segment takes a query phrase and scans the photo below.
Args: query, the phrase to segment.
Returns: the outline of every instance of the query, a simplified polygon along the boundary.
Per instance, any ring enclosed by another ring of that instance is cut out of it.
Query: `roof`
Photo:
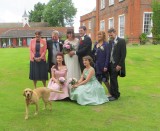
[[[0,28],[14,28],[23,27],[23,23],[19,23],[21,22],[17,23],[0,23]],[[29,25],[31,27],[48,27],[49,26],[47,22],[30,22]]]
[[[24,37],[30,38],[35,36],[35,31],[37,30],[41,30],[42,32],[42,37],[51,37],[51,32],[52,34],[53,30],[55,30],[59,31],[60,35],[61,36],[66,34],[68,28],[71,28],[69,27],[42,27],[44,28],[40,27],[38,28],[16,28],[10,29],[6,31],[0,35],[0,38],[26,38]]]

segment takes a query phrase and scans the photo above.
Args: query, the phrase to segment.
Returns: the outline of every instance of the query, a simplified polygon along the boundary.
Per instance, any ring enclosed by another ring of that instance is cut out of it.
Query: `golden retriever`
[[[44,109],[46,109],[47,104],[51,105],[50,106],[50,110],[52,110],[52,102],[49,100],[50,92],[64,93],[61,91],[49,89],[45,87],[39,87],[41,88],[37,88],[32,90],[33,89],[27,88],[25,89],[23,94],[25,97],[26,104],[26,108],[25,119],[28,119],[29,107],[30,104],[35,104],[36,106],[35,116],[36,115],[38,114],[38,108],[39,110],[38,106],[38,102],[40,98],[42,98],[45,105]]]

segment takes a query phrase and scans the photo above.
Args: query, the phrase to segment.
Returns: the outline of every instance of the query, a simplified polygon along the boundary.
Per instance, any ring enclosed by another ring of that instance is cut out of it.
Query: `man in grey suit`
[[[108,34],[110,39],[109,43],[110,51],[110,62],[109,66],[110,78],[110,92],[112,96],[113,97],[109,97],[110,102],[111,101],[116,100],[120,97],[119,87],[118,84],[118,80],[117,78],[118,76],[123,77],[125,77],[126,72],[125,70],[125,66],[126,50],[126,43],[124,39],[120,38],[116,35],[116,30],[113,28],[112,28],[108,30]]]
[[[51,76],[51,70],[52,66],[56,64],[56,57],[57,53],[62,51],[63,43],[63,41],[59,40],[59,32],[55,30],[52,32],[52,39],[48,40],[47,42],[48,56],[48,71],[50,74],[50,78]]]

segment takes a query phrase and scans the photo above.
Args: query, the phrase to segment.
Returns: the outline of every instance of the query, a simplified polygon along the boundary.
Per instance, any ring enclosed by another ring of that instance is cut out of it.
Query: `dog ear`
[[[31,92],[31,96],[32,98],[33,91],[29,91]]]
[[[23,96],[27,96],[25,94],[25,89],[23,92]]]

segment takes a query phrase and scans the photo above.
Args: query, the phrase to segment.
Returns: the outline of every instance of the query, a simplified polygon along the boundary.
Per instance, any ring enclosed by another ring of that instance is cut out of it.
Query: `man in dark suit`
[[[125,66],[126,50],[126,43],[124,39],[117,37],[116,32],[117,31],[113,28],[112,28],[108,30],[109,37],[110,39],[109,43],[110,49],[110,62],[109,66],[110,78],[110,92],[112,96],[113,97],[109,97],[109,99],[110,101],[117,100],[120,96],[119,88],[118,83],[118,79],[117,81],[118,74],[120,77],[124,77],[126,72],[125,71]]]
[[[59,40],[59,32],[54,30],[52,33],[52,39],[48,40],[47,42],[48,56],[48,71],[50,74],[50,78],[51,76],[51,70],[52,66],[56,64],[56,57],[57,53],[62,51],[63,45],[63,41]]]
[[[80,26],[79,29],[80,41],[78,49],[79,50],[75,52],[73,51],[70,52],[70,56],[77,55],[79,60],[81,71],[82,73],[84,69],[85,68],[83,62],[83,57],[89,55],[91,56],[91,52],[92,42],[89,36],[87,35],[86,34],[86,30],[87,30],[85,26]]]

